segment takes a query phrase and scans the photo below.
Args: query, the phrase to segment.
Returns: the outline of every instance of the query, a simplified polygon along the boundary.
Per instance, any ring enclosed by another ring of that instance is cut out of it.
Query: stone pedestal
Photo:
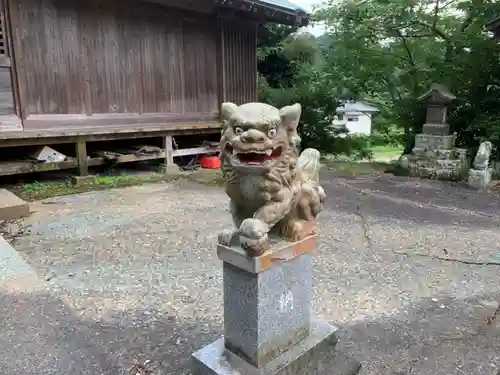
[[[415,138],[415,145],[411,154],[406,156],[406,164],[400,163],[401,167],[408,170],[408,173],[412,176],[416,176],[424,178],[448,180],[459,180],[463,169],[467,162],[466,157],[466,150],[455,147],[455,135],[441,135],[419,134]]]
[[[423,126],[423,134],[433,135],[442,136],[448,135],[450,129],[449,124],[441,124],[425,123]]]
[[[468,178],[468,185],[474,188],[479,189],[486,189],[490,185],[492,178],[493,168],[489,168],[484,170],[469,169]]]
[[[218,256],[223,262],[224,306],[224,337],[192,354],[193,370],[195,375],[210,374],[268,375],[283,374],[291,375],[328,374],[349,375],[358,373],[361,364],[352,359],[336,355],[334,348],[337,338],[338,328],[311,317],[312,281],[312,252],[316,246],[316,235],[295,243],[281,241],[273,244],[270,251],[260,256],[249,258],[241,248],[218,246]]]
[[[400,163],[400,168],[406,170],[409,175],[433,179],[454,180],[459,180],[463,178],[464,167],[466,169],[466,150],[455,147],[456,135],[449,135],[450,127],[446,120],[448,106],[457,98],[447,88],[439,84],[433,84],[428,91],[419,97],[418,100],[427,102],[426,122],[423,126],[422,133],[415,136],[415,145],[410,155],[407,155],[407,159]]]

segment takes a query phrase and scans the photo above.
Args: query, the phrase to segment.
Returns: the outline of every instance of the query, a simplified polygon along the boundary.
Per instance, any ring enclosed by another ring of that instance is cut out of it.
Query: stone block
[[[490,185],[492,177],[493,169],[489,168],[484,170],[469,169],[468,176],[468,185],[474,188],[479,189],[486,189]]]
[[[454,159],[456,160],[442,159],[437,159],[436,162],[437,167],[443,169],[455,169],[460,168],[460,160]]]
[[[421,159],[416,161],[416,165],[417,165],[419,169],[422,168],[432,168],[434,163],[430,160],[425,159]]]
[[[436,157],[441,160],[450,160],[454,158],[454,150],[448,149],[438,149],[434,151],[436,152]]]
[[[456,137],[453,135],[435,135],[419,134],[415,136],[415,144],[414,148],[421,149],[429,150],[444,149],[450,149],[454,147]]]
[[[419,172],[419,168],[417,162],[414,161],[410,161],[408,169],[409,171],[409,175],[412,176],[418,176]]]
[[[423,130],[421,131],[425,134],[430,135],[435,135],[442,136],[449,135],[449,131],[450,129],[449,124],[437,124],[427,123],[423,125]]]
[[[92,175],[89,175],[85,176],[72,176],[71,178],[71,182],[73,186],[86,186],[91,185],[95,183],[96,176]]]
[[[0,189],[0,221],[5,221],[17,219],[28,216],[30,212],[29,204],[9,191],[5,189]]]
[[[412,154],[413,154],[418,157],[425,156],[426,152],[426,149],[420,148],[413,148],[412,150]]]
[[[307,237],[302,240],[292,243],[286,241],[270,238],[270,245],[273,250],[256,257],[249,257],[243,249],[239,246],[232,246],[230,247],[218,244],[217,249],[217,255],[223,262],[231,264],[248,272],[255,273],[260,273],[277,264],[287,262],[303,254],[311,252],[315,250],[317,242],[317,236],[313,235]]]
[[[425,158],[429,159],[430,160],[436,159],[437,158],[437,154],[435,150],[427,150],[424,154]]]
[[[451,180],[457,177],[458,177],[458,170],[454,168],[437,168],[435,171],[435,177],[433,178],[440,180]]]
[[[425,167],[421,167],[423,168],[419,168],[417,177],[428,178],[435,178],[436,170],[435,168]]]
[[[243,358],[254,366],[259,367],[273,359],[309,335],[309,328],[312,292],[312,255],[306,253],[291,260],[280,263],[258,273],[249,272],[226,262],[223,267],[224,301],[224,334],[226,348]]]
[[[249,363],[242,358],[228,350],[224,344],[224,337],[194,353],[191,358],[193,375],[314,375],[356,375],[362,366],[355,360],[334,351],[337,339],[339,328],[317,320],[312,320],[309,329],[309,335],[304,339],[263,366],[257,367]]]
[[[182,174],[182,170],[180,168],[177,164],[168,165],[164,164],[161,164],[159,167],[159,173],[164,173],[170,175],[177,175]]]
[[[398,159],[398,163],[400,167],[404,169],[408,169],[410,165],[410,161],[408,157],[409,156],[403,155]]]
[[[455,150],[456,158],[462,162],[462,166],[467,160],[467,150],[462,148],[456,148]]]

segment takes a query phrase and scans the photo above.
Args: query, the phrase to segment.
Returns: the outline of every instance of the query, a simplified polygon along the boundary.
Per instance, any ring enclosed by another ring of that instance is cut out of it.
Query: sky
[[[313,8],[314,7],[312,6],[319,5],[324,2],[320,0],[289,0],[292,2],[303,8],[305,10],[309,12],[312,12]],[[301,30],[306,31],[316,36],[320,36],[323,32],[323,28],[318,25],[314,25],[316,26],[309,26],[301,29]]]

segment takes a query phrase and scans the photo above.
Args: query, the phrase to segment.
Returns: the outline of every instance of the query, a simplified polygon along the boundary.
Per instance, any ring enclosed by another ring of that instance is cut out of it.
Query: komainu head
[[[265,103],[249,103],[238,106],[233,103],[223,103],[221,109],[222,130],[221,151],[223,158],[233,166],[249,168],[268,169],[282,161],[285,156],[297,151],[297,127],[300,119],[301,111],[300,103],[278,109]]]

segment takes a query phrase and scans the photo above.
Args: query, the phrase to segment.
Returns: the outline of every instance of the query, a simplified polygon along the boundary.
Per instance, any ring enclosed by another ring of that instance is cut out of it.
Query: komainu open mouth
[[[274,149],[264,150],[257,150],[239,151],[234,149],[231,145],[227,144],[225,148],[226,152],[233,155],[240,163],[250,165],[263,165],[273,161],[277,159],[282,155],[283,149],[279,146]]]

